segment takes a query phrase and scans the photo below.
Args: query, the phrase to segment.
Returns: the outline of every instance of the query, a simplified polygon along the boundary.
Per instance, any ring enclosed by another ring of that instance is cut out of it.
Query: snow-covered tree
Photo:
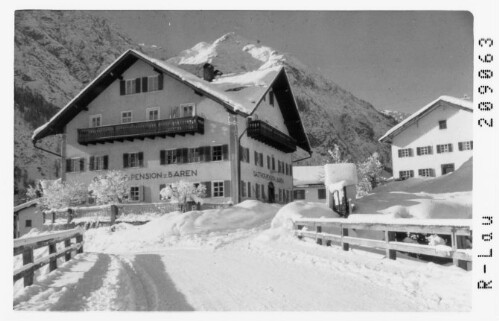
[[[333,148],[332,150],[328,150],[330,157],[329,163],[335,164],[340,163],[346,163],[347,161],[347,159],[343,157],[339,147],[337,144],[333,144]]]
[[[195,186],[194,183],[189,182],[181,180],[182,181],[177,182],[165,187],[160,191],[160,195],[163,200],[167,200],[172,203],[176,203],[181,205],[182,212],[185,212],[187,208],[186,204],[190,201],[193,201],[197,203],[202,203],[202,199],[205,195],[206,191],[206,187],[202,184]]]
[[[363,162],[357,163],[357,170],[358,174],[359,182],[357,186],[358,194],[363,195],[369,192],[374,188],[378,186],[382,179],[381,175],[385,166],[380,162],[378,153],[374,153]]]
[[[115,170],[110,170],[104,174],[97,176],[89,186],[88,190],[94,198],[95,197],[97,204],[105,204],[122,203],[128,194],[129,184],[129,180],[127,176],[123,171]]]
[[[43,186],[43,190],[41,193],[41,203],[43,208],[48,210],[59,209],[80,204],[85,201],[88,193],[87,188],[84,184],[76,182],[64,182],[59,179],[49,183],[45,182]],[[40,195],[38,191],[33,188],[34,195]]]

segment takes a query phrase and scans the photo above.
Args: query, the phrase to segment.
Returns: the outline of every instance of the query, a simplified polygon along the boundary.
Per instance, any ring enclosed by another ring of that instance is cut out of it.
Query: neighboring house
[[[39,199],[32,200],[14,207],[14,238],[18,238],[27,233],[33,228],[41,228],[43,225],[43,214],[40,208],[38,203]]]
[[[293,196],[294,200],[303,200],[313,202],[326,202],[326,191],[324,183],[324,166],[293,166],[293,189],[294,187]]]
[[[128,50],[107,68],[49,121],[35,131],[32,138],[34,143],[50,135],[62,134],[62,180],[74,180],[88,184],[97,176],[113,169],[125,171],[131,180],[128,202],[160,202],[160,190],[167,185],[180,180],[203,184],[207,186],[206,204],[236,203],[246,199],[258,199],[263,201],[285,203],[292,199],[292,154],[298,147],[310,154],[311,151],[284,68],[276,67],[239,74],[215,77],[218,73],[211,64],[205,63],[203,79],[173,65],[147,56],[135,50]]]
[[[379,141],[392,144],[392,154],[393,176],[397,179],[405,179],[411,177],[432,177],[444,175],[457,169],[472,156],[473,148],[473,113],[472,102],[447,96],[442,96],[419,110],[388,131]]]

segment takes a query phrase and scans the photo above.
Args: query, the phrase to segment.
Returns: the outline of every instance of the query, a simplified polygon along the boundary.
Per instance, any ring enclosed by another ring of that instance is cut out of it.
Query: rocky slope
[[[328,158],[328,150],[335,144],[339,145],[343,154],[348,156],[355,161],[361,160],[368,156],[375,151],[379,152],[384,161],[389,163],[390,153],[388,146],[378,143],[377,139],[396,123],[395,119],[378,111],[369,103],[359,99],[330,80],[312,70],[288,53],[281,53],[269,47],[250,41],[233,33],[228,33],[212,43],[202,42],[190,49],[184,51],[168,61],[201,76],[202,65],[208,61],[225,74],[234,73],[267,68],[278,65],[283,65],[287,72],[305,128],[314,151],[314,157],[302,163],[307,164],[319,164]]]
[[[400,112],[402,111],[388,110],[382,110],[381,112],[386,115],[389,116],[390,116],[398,123],[410,116],[410,113]]]

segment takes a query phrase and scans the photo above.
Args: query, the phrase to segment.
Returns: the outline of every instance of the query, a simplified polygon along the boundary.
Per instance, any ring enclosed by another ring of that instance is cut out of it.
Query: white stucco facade
[[[393,172],[393,176],[397,179],[410,177],[431,176],[440,176],[450,171],[457,169],[473,155],[472,145],[473,135],[472,127],[473,115],[468,102],[462,106],[458,105],[456,100],[448,102],[444,99],[436,102],[425,110],[421,111],[421,115],[413,115],[406,125],[392,134],[382,138],[391,143]]]

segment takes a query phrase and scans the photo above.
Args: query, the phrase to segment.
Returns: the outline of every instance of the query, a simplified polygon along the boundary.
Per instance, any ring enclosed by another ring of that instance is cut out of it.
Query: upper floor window
[[[439,129],[446,129],[447,127],[447,125],[446,120],[442,120],[440,121],[439,122]]]
[[[131,123],[132,121],[132,112],[130,111],[125,111],[121,113],[122,118],[121,121],[123,123]]]
[[[66,172],[80,172],[85,170],[85,159],[83,158],[68,158],[70,159],[66,159]]]
[[[157,76],[151,76],[147,77],[147,87],[146,91],[155,91],[159,90],[159,75],[155,75]]]
[[[107,170],[108,168],[108,155],[104,155],[102,156],[90,156],[89,163],[89,170]]]
[[[146,111],[147,120],[150,121],[159,120],[160,112],[158,107],[155,107],[151,108],[147,108]]]
[[[141,83],[140,78],[136,78],[138,79],[131,79],[125,80],[125,95],[133,94],[142,92],[141,91]]]
[[[473,141],[467,141],[463,142],[459,142],[458,144],[459,148],[460,151],[469,150],[473,150]]]
[[[442,145],[437,145],[437,153],[442,153],[451,152],[453,151],[452,144],[440,144]]]
[[[188,153],[188,161],[189,163],[196,162],[200,162],[200,148],[189,148]]]
[[[417,147],[417,155],[427,155],[432,154],[432,146],[426,146],[422,147]]]
[[[223,156],[223,146],[213,146],[212,151],[212,161],[218,161],[222,160]]]
[[[127,153],[123,154],[123,166],[124,168],[141,167],[143,166],[143,152],[138,152],[134,153]]]
[[[193,117],[195,114],[195,105],[193,104],[184,104],[180,106],[182,111],[182,117]]]
[[[177,162],[177,150],[173,149],[175,150],[161,150],[160,153],[160,163],[161,165],[170,164],[176,164]]]
[[[102,117],[99,113],[99,115],[94,115],[90,116],[90,127],[100,127],[102,123],[101,122]]]
[[[413,153],[412,148],[409,148],[405,149],[400,149],[398,150],[398,154],[399,158],[408,157],[412,157],[413,155]]]
[[[161,90],[163,89],[163,74],[152,76],[132,79],[120,80],[120,95],[127,95],[139,93],[143,92],[147,92]]]

